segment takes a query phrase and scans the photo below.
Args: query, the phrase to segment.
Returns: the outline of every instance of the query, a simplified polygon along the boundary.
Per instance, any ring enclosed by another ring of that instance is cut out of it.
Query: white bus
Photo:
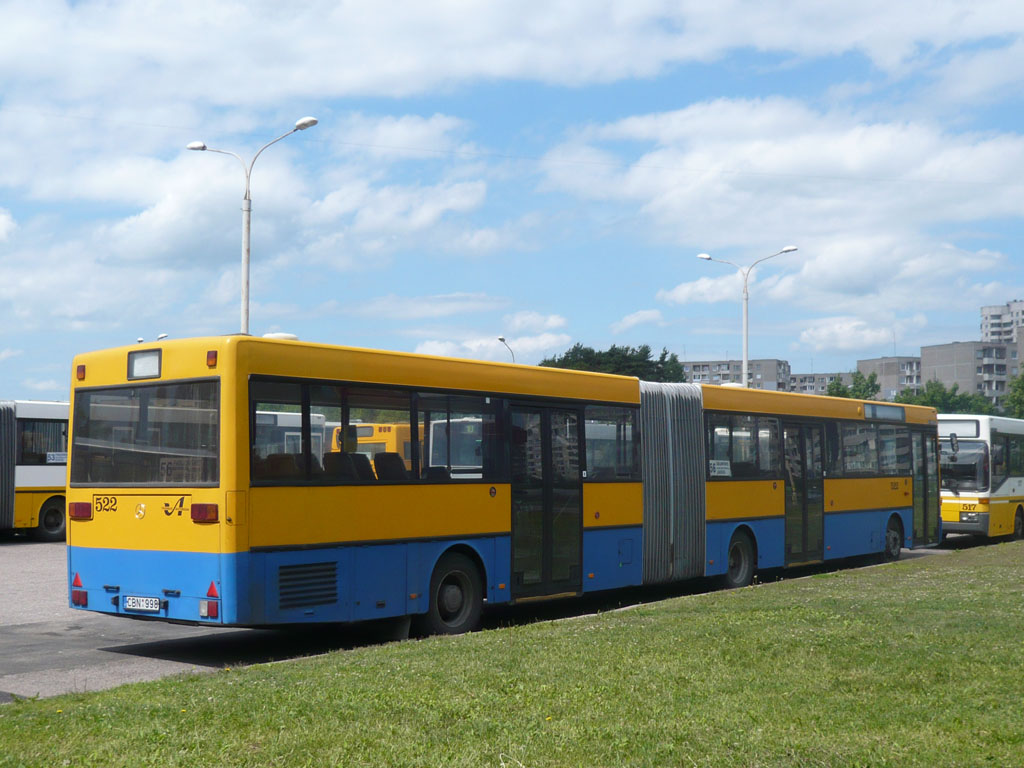
[[[942,533],[968,533],[988,537],[1011,536],[1016,539],[1024,538],[1024,420],[983,415],[939,414]]]
[[[31,401],[0,401],[0,530],[24,530],[41,541],[63,541],[65,537],[65,498],[67,451],[67,425],[69,406],[67,402]]]

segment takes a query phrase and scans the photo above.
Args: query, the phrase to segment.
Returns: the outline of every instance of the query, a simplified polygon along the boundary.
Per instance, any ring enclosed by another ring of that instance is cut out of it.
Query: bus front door
[[[513,406],[511,410],[512,598],[517,599],[581,592],[582,588],[582,498],[580,430],[581,415],[578,411],[554,407]]]
[[[940,502],[938,483],[937,449],[934,437],[924,432],[912,432],[913,484],[913,533],[912,542],[914,546],[939,543],[939,530]]]
[[[787,422],[783,424],[786,492],[785,513],[785,566],[823,560],[824,547],[823,429],[820,425]]]

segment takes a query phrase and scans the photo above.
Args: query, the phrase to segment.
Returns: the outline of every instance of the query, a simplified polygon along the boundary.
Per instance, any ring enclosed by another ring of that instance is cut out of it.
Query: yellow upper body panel
[[[788,415],[802,417],[860,420],[865,420],[865,405],[904,409],[906,424],[937,425],[937,412],[931,407],[896,404],[796,393],[726,387],[702,384],[704,409],[711,410]]]

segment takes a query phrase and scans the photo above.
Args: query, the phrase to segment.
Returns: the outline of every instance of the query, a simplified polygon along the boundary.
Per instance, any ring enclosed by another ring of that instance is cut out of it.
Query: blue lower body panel
[[[642,527],[638,526],[626,528],[585,529],[583,535],[583,577],[582,584],[583,592],[588,592],[640,585],[643,577]]]
[[[511,597],[507,582],[511,567],[511,541],[509,535],[475,539],[256,551],[233,554],[208,554],[156,551],[68,548],[69,581],[74,585],[76,575],[82,584],[71,588],[87,593],[87,605],[71,606],[111,614],[226,625],[256,626],[290,623],[347,622],[386,618],[425,612],[429,604],[428,592],[434,567],[443,553],[455,547],[475,558],[481,567],[485,597],[489,603],[507,602]],[[217,600],[215,619],[200,616],[200,601]],[[154,599],[160,602],[158,610],[148,610]],[[146,608],[131,609],[131,602]]]

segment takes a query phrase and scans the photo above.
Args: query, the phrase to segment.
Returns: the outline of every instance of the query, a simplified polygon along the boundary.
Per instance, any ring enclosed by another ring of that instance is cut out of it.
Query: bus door
[[[822,560],[824,549],[824,532],[823,429],[821,425],[789,422],[783,422],[783,430],[786,492],[785,513],[785,566]]]
[[[512,406],[510,410],[511,427],[512,575],[511,596],[518,598],[580,592],[582,588],[582,541],[581,414],[578,410],[540,406]]]
[[[940,500],[938,482],[937,449],[934,437],[924,432],[911,432],[913,463],[913,533],[912,542],[914,546],[938,543],[939,534]]]

